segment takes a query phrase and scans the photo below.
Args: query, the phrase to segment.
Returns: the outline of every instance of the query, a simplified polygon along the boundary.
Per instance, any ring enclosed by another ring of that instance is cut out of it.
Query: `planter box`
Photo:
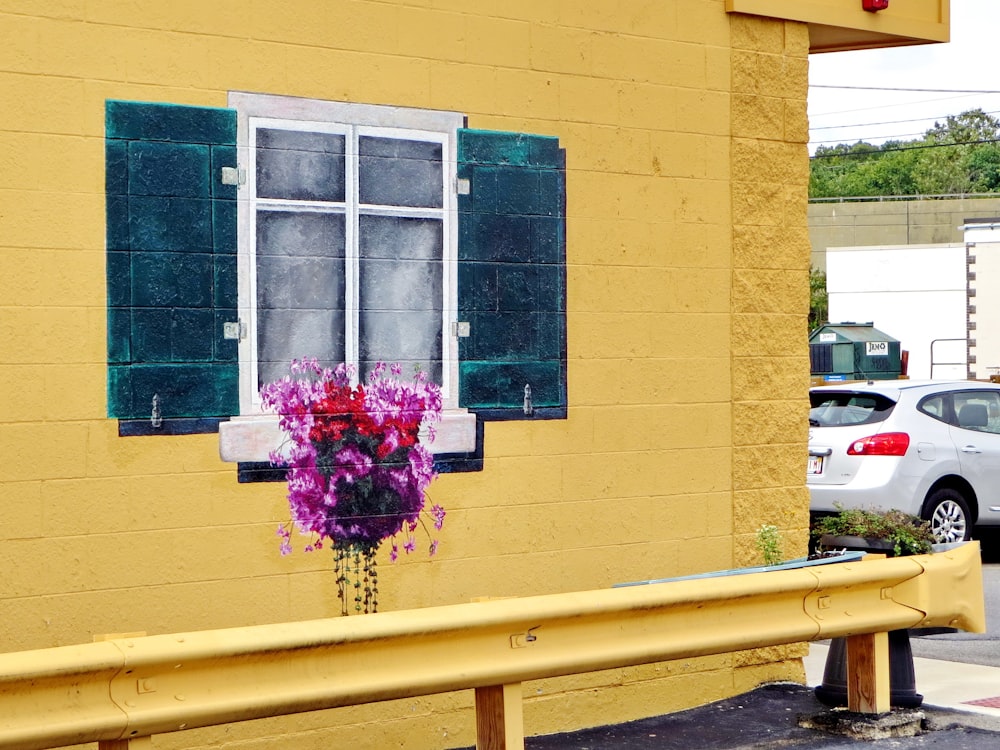
[[[893,557],[894,545],[891,541],[852,536],[823,534],[820,538],[820,545],[827,548],[866,552],[884,552]]]

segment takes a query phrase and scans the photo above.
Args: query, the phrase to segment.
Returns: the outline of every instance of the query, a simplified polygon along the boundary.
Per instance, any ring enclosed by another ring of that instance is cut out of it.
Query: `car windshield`
[[[811,408],[809,414],[809,425],[818,427],[829,426],[859,425],[880,422],[887,418],[895,404],[892,400],[880,394],[847,392],[822,392],[812,391],[810,395]]]

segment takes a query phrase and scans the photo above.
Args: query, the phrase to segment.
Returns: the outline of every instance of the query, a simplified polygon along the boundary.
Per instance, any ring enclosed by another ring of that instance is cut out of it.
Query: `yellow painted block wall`
[[[725,14],[723,0],[598,2],[547,0],[380,0],[156,2],[149,0],[0,0],[0,248],[5,262],[0,287],[0,636],[8,651],[86,642],[99,633],[145,631],[152,634],[333,616],[339,611],[327,554],[278,556],[277,523],[288,517],[282,484],[237,484],[235,466],[219,461],[217,435],[121,438],[105,413],[104,100],[111,98],[224,107],[230,90],[466,112],[471,127],[557,135],[568,157],[568,420],[487,423],[483,472],[440,476],[431,495],[449,510],[437,558],[412,557],[380,567],[383,610],[464,602],[478,596],[517,596],[608,587],[615,582],[694,573],[756,561],[752,534],[763,522],[780,525],[789,557],[804,550],[807,500],[803,484],[807,284],[805,109],[808,34],[804,25]],[[763,680],[801,676],[795,647],[604,672],[527,686],[526,730],[538,733],[669,712],[751,688]],[[355,746],[458,747],[472,743],[471,693],[239,724],[224,731],[228,748]],[[158,737],[157,748],[217,745],[222,729]]]
[[[808,309],[808,237],[806,221],[808,177],[807,156],[808,128],[803,93],[808,87],[808,35],[804,25],[736,14],[732,15],[732,117],[733,295],[732,299],[733,425],[733,517],[737,562],[755,560],[754,532],[763,523],[777,525],[783,532],[784,549],[803,555],[808,526],[808,495],[803,483],[799,448],[808,436],[799,378],[808,361],[806,321],[801,312]]]

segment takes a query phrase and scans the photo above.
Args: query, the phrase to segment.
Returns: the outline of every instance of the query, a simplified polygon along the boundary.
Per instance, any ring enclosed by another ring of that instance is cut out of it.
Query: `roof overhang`
[[[891,0],[888,8],[878,12],[863,11],[861,0],[726,0],[726,11],[803,22],[809,24],[811,53],[880,48],[950,41],[950,0]]]

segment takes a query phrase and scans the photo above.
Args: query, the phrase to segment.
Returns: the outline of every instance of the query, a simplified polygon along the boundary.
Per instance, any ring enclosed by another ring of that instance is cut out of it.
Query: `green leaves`
[[[984,192],[1000,192],[1000,127],[1000,120],[977,108],[946,119],[927,130],[922,138],[908,141],[887,141],[878,147],[864,142],[818,147],[810,163],[810,198],[895,196],[904,195],[945,195]]]
[[[810,272],[810,307],[808,319],[808,325],[810,333],[828,321],[828,296],[825,271],[813,268]]]
[[[861,537],[867,539],[876,539],[893,543],[895,556],[930,553],[934,538],[928,523],[917,517],[895,509],[886,511],[859,509],[855,508],[847,509],[842,508],[834,515],[817,518],[812,526],[811,535],[817,539],[824,535]]]

